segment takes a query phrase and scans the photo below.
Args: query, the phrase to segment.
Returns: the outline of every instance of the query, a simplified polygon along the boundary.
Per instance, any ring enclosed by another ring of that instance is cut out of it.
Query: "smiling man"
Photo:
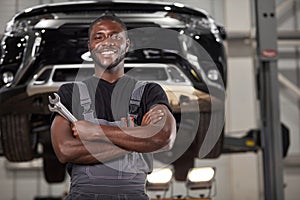
[[[114,21],[109,21],[109,17],[105,18],[101,21],[95,21],[89,30],[90,39],[89,46],[90,52],[96,66],[97,66],[96,71],[96,76],[100,76],[99,72],[102,73],[101,68],[110,70],[116,66],[123,67],[124,62],[125,54],[128,50],[130,42],[129,41],[125,24],[116,18]],[[114,71],[119,69],[115,69]]]
[[[124,75],[124,59],[130,45],[125,24],[115,16],[106,14],[98,18],[90,25],[88,46],[95,65],[95,73],[93,77],[89,77],[81,83],[66,84],[60,87],[58,92],[62,102],[73,114],[79,121],[73,124],[58,114],[52,118],[51,134],[52,142],[56,155],[62,163],[67,163],[68,171],[71,177],[71,184],[70,191],[66,199],[82,200],[105,199],[118,200],[122,199],[139,200],[149,199],[145,192],[145,181],[147,173],[151,172],[153,164],[152,153],[170,149],[174,143],[176,132],[175,120],[171,113],[166,94],[158,84],[152,83],[143,83]]]

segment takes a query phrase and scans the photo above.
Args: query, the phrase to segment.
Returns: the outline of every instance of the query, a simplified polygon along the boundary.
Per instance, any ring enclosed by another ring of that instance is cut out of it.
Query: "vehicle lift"
[[[256,19],[256,34],[257,54],[256,59],[257,63],[257,94],[260,104],[260,114],[261,120],[260,129],[260,149],[262,149],[263,158],[264,200],[284,200],[283,168],[283,138],[282,131],[286,131],[286,129],[280,122],[279,90],[277,61],[278,57],[277,44],[277,28],[275,11],[276,7],[276,0],[255,0],[254,3]],[[230,143],[234,142],[235,144],[244,143],[249,140],[245,138],[241,140],[239,138],[237,143],[231,139]],[[249,149],[256,151],[259,147],[255,145]],[[206,198],[197,198],[198,200],[210,200]],[[246,148],[245,144],[242,148]]]
[[[264,189],[264,200],[283,200],[284,196],[283,175],[282,140],[280,122],[279,93],[278,78],[278,72],[277,61],[278,57],[277,44],[277,30],[275,10],[276,6],[276,0],[255,0],[256,30],[257,55],[258,91],[258,96],[260,103],[260,108],[261,122],[260,126],[261,130],[261,135],[263,159]]]
[[[257,63],[257,94],[260,104],[260,115],[261,119],[260,130],[260,138],[263,157],[264,200],[284,200],[283,169],[283,151],[282,126],[280,122],[279,90],[277,61],[278,57],[277,44],[277,28],[275,11],[276,7],[276,0],[254,0],[256,20],[256,33],[257,55],[256,59]],[[243,143],[248,140],[245,138],[236,142],[231,139],[230,143],[235,142],[236,144]],[[190,200],[210,200],[206,198],[194,198]],[[257,151],[259,146],[253,146],[251,150]],[[246,148],[245,144],[242,148]]]
[[[260,145],[255,144],[255,137],[248,137],[236,139],[232,138],[227,138],[224,142],[228,141],[229,146],[233,147],[237,147],[237,152],[243,152],[240,150],[251,151],[255,151],[262,149],[263,158],[264,190],[264,200],[284,200],[283,171],[283,138],[282,131],[287,131],[286,127],[280,123],[279,89],[278,82],[278,74],[277,61],[278,57],[277,44],[277,30],[275,10],[276,6],[276,0],[254,0],[256,20],[256,34],[257,54],[256,59],[257,63],[257,94],[260,104],[260,112],[261,122],[259,130],[255,130],[249,135],[259,136]],[[184,200],[209,200],[212,198],[192,198]],[[248,141],[254,141],[251,145],[245,145]],[[166,198],[168,199],[159,199],[162,200],[174,200],[172,199]],[[233,149],[228,149],[231,154]],[[255,131],[259,131],[259,134],[255,134]]]

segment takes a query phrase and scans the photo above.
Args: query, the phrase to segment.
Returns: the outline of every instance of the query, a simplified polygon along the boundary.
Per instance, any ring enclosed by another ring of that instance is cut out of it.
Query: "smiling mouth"
[[[115,50],[103,50],[105,51],[101,51],[100,54],[105,55],[109,55],[117,53],[117,51]]]

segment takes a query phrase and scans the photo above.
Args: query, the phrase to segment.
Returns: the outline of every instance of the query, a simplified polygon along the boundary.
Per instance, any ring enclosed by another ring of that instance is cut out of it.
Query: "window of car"
[[[170,76],[173,81],[178,83],[179,82],[186,82],[186,81],[182,74],[174,67],[168,67],[168,71]]]
[[[166,81],[168,78],[168,76],[166,71],[165,68],[161,67],[156,67],[152,68],[148,67],[142,68],[144,67],[134,67],[132,68],[127,68],[127,72],[126,73],[127,75],[135,78],[138,80],[149,80]]]

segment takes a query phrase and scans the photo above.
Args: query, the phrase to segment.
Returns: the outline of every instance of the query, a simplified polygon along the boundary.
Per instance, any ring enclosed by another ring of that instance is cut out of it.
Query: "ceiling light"
[[[163,168],[165,169],[154,169],[152,173],[148,175],[147,174],[147,179],[146,186],[147,190],[168,190],[173,176],[173,174],[172,170],[168,168]]]
[[[187,180],[186,184],[189,189],[200,189],[211,188],[212,184],[213,180],[214,182],[215,172],[215,168],[213,167],[202,167],[200,168],[196,168],[190,169],[188,173]]]

